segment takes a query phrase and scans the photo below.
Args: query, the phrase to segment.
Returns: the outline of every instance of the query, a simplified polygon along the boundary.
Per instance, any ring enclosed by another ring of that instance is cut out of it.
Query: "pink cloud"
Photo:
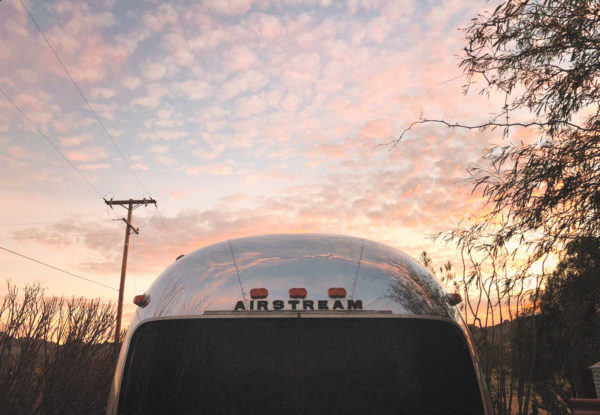
[[[187,96],[191,100],[202,100],[208,98],[212,95],[212,87],[206,81],[192,79],[188,79],[188,80],[181,82],[173,84],[173,90],[178,93]]]
[[[141,82],[139,78],[130,76],[122,80],[121,84],[127,88],[132,90],[135,89],[140,86]]]
[[[225,148],[224,144],[221,143],[216,145],[208,147],[202,147],[192,150],[192,154],[196,157],[203,160],[213,160],[221,155]]]
[[[54,117],[51,123],[52,126],[58,133],[65,134],[77,129],[82,128],[88,127],[96,122],[93,118],[84,118],[78,117],[78,113],[69,113],[61,116],[59,115]]]
[[[198,191],[192,190],[185,191],[181,190],[183,191],[173,191],[169,192],[169,197],[174,201],[179,201],[187,199],[193,196],[198,193]]]
[[[159,80],[164,77],[167,71],[166,66],[161,63],[147,63],[143,65],[142,72],[144,77],[150,81],[155,81]]]
[[[25,161],[31,161],[38,160],[43,158],[42,154],[33,152],[22,146],[10,146],[5,150],[7,155],[11,156],[11,157]]]
[[[144,25],[154,31],[159,31],[165,28],[166,26],[178,23],[178,13],[175,9],[172,4],[168,3],[162,3],[155,9],[151,11],[145,13],[143,17],[143,21]]]
[[[261,71],[255,70],[249,70],[237,74],[223,84],[221,88],[219,88],[218,97],[224,100],[228,100],[241,94],[248,92],[252,92],[254,93],[259,91],[269,83],[268,79]]]
[[[233,170],[231,161],[226,163],[220,163],[209,165],[200,166],[184,168],[184,172],[189,176],[197,176],[206,174],[219,176],[228,175],[232,174]]]
[[[373,120],[365,124],[361,129],[359,133],[359,137],[366,138],[371,138],[385,140],[394,134],[394,130],[390,127],[392,127],[391,122],[387,120]]]
[[[84,142],[88,142],[92,140],[92,135],[89,133],[85,133],[83,134],[66,137],[64,137],[59,139],[59,144],[63,147],[76,147],[84,143]]]
[[[203,5],[210,11],[222,14],[231,16],[238,15],[242,15],[246,13],[250,8],[254,2],[254,0],[206,0]]]
[[[344,159],[348,157],[350,153],[350,150],[348,146],[343,144],[335,144],[322,144],[315,147],[308,152],[311,157],[321,159]]]
[[[186,40],[182,34],[178,33],[168,33],[163,38],[162,46],[166,50],[170,57],[177,66],[188,67],[192,66],[195,60],[194,54],[190,50],[190,48]]]
[[[115,96],[116,95],[115,91],[112,90],[107,88],[93,88],[90,93],[90,96],[94,99],[102,98],[103,99],[109,99]]]
[[[90,33],[65,34],[57,30],[49,33],[50,42],[58,48],[62,60],[66,61],[69,71],[76,80],[81,81],[96,82],[105,79],[108,72],[116,70],[122,65],[126,63],[129,53],[125,47],[114,45],[107,45],[100,34]],[[57,75],[64,76],[62,69],[54,64],[49,64],[47,68],[56,68],[54,70]]]
[[[131,167],[132,169],[139,170],[147,171],[149,169],[148,166],[140,162],[138,162],[131,165]]]
[[[155,130],[147,132],[143,132],[138,135],[142,140],[161,141],[166,141],[177,140],[184,137],[188,136],[189,133],[187,131],[179,130]]]
[[[165,86],[158,83],[154,83],[147,86],[147,93],[145,96],[136,98],[131,101],[131,105],[139,105],[143,107],[151,109],[157,107],[160,103],[161,98],[167,94],[168,90]]]
[[[227,73],[247,70],[259,64],[259,60],[253,51],[248,47],[244,45],[236,45],[223,53],[223,60],[222,69]]]
[[[285,28],[281,22],[277,17],[271,15],[260,13],[255,13],[251,15],[247,24],[255,31],[256,35],[265,40],[273,40],[277,38],[285,32]]]
[[[262,99],[255,95],[251,95],[253,96],[239,98],[236,102],[237,106],[237,115],[241,118],[245,118],[263,113],[267,108],[265,103]]]
[[[84,162],[93,161],[107,157],[107,154],[104,148],[98,147],[91,147],[83,149],[68,151],[66,153],[67,157],[72,161],[77,161]]]
[[[93,171],[101,170],[110,168],[111,166],[110,164],[104,163],[94,163],[92,164],[84,164],[80,166],[82,168],[86,170]]]
[[[18,95],[14,99],[16,104],[23,109],[28,110],[35,110],[39,111],[47,109],[51,100],[51,95],[50,95],[44,91],[37,91],[35,95],[23,93]]]

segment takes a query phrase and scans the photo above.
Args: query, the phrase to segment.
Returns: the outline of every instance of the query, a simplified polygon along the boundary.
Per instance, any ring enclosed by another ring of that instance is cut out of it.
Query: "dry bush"
[[[14,414],[99,414],[104,412],[112,375],[114,371],[119,346],[111,342],[115,323],[114,305],[82,298],[46,297],[43,289],[38,285],[28,285],[20,290],[8,281],[6,294],[0,303],[0,412]]]

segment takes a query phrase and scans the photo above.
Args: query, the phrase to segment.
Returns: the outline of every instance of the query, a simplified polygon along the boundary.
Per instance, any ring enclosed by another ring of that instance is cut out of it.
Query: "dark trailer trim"
[[[215,414],[302,414],[306,413],[383,414],[484,414],[483,404],[467,341],[461,331],[454,323],[440,319],[375,317],[367,318],[324,317],[308,313],[300,318],[245,317],[174,319],[149,321],[138,327],[132,338],[126,364],[118,413],[125,415],[174,413]]]

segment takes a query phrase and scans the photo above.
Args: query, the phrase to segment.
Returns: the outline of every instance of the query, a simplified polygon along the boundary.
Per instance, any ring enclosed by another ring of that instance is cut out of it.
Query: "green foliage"
[[[546,383],[554,387],[564,400],[572,393],[578,397],[593,397],[592,386],[586,378],[587,368],[600,360],[600,295],[600,238],[584,237],[573,241],[568,246],[556,270],[549,279],[542,297],[539,319],[539,333],[540,337],[538,359],[536,366],[536,380],[538,385]]]

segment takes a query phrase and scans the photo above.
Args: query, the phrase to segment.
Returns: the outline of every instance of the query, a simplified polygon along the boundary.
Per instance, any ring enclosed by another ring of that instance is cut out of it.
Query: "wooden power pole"
[[[123,218],[122,219],[126,224],[126,229],[123,254],[119,291],[116,322],[115,339],[115,344],[118,343],[120,333],[121,325],[123,302],[123,298],[125,281],[127,262],[129,244],[130,232],[133,230],[137,235],[139,232],[139,228],[135,228],[131,223],[132,217],[132,211],[136,208],[143,205],[153,204],[155,205],[158,203],[153,199],[146,199],[136,200],[131,199],[127,200],[105,200],[105,203],[110,206],[120,205],[128,210],[127,219]]]

